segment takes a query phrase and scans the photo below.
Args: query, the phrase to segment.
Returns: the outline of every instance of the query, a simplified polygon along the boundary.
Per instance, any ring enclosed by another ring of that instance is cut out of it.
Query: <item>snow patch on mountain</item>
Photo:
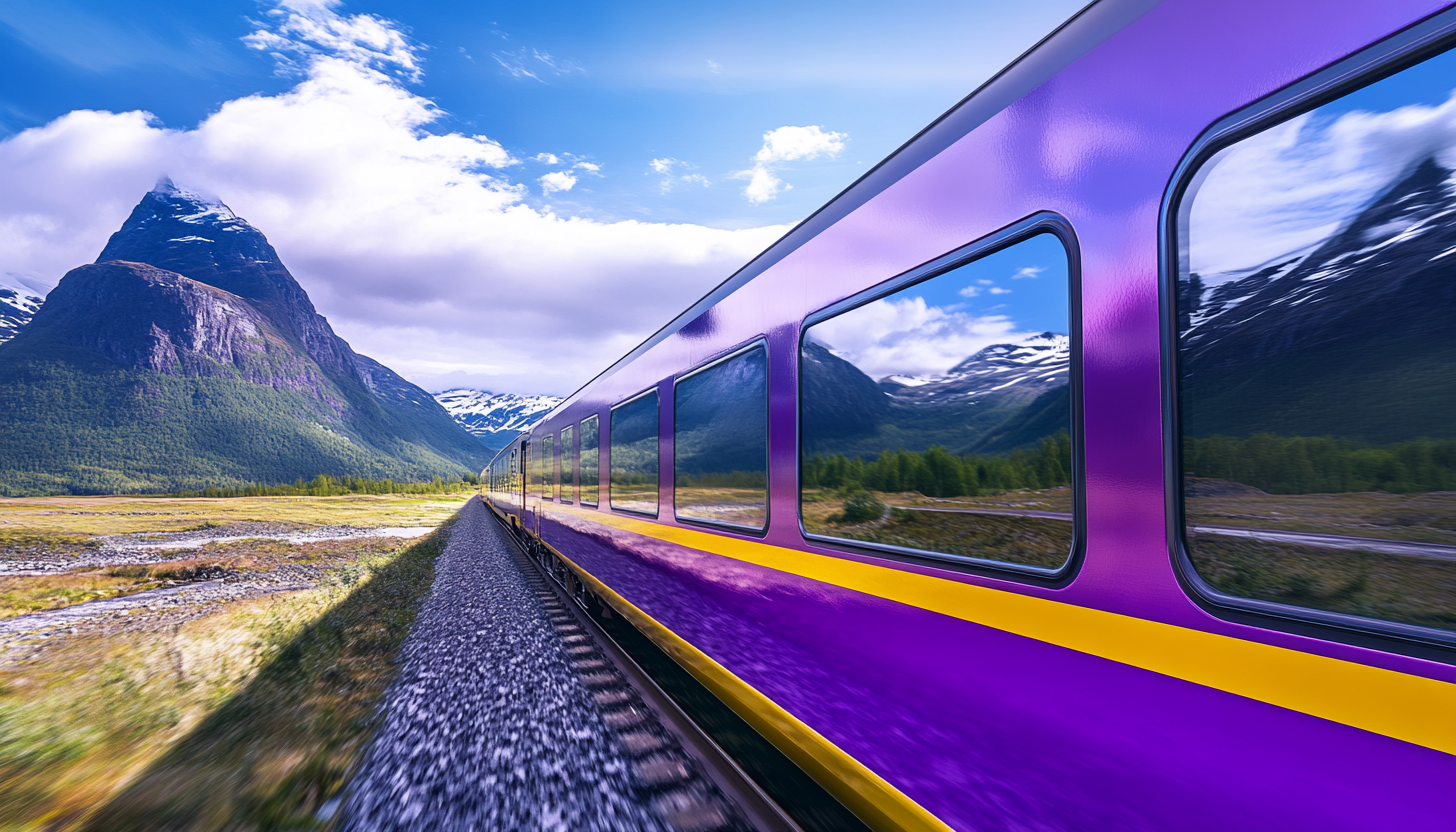
[[[463,427],[485,445],[496,448],[502,447],[517,435],[530,429],[564,399],[559,397],[539,395],[533,396],[506,393],[500,394],[466,388],[458,388],[434,394],[436,401]]]
[[[1023,386],[1027,394],[1036,394],[1067,383],[1070,360],[1070,337],[1063,334],[1043,332],[1014,343],[989,345],[955,366],[942,376],[907,376],[893,375],[880,380],[880,386],[893,396],[902,400],[947,399],[969,401],[1019,385]]]
[[[20,284],[5,277],[0,277],[0,343],[4,343],[14,337],[31,319],[43,303],[43,298],[36,292]]]

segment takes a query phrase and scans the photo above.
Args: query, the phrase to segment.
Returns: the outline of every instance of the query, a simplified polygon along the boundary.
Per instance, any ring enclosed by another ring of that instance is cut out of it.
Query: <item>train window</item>
[[[541,473],[541,442],[539,438],[528,443],[527,450],[526,495],[530,497],[540,497],[542,480]]]
[[[1178,207],[1176,313],[1184,563],[1218,601],[1267,610],[1305,609],[1304,616],[1358,626],[1416,628],[1447,641],[1456,624],[1456,315],[1456,52],[1432,58],[1228,145],[1199,167]]]
[[[678,518],[761,532],[767,525],[768,383],[766,348],[760,343],[682,378],[674,388],[674,506]]]
[[[956,561],[985,562],[1048,573],[1068,563],[1075,541],[1071,386],[1071,279],[1068,252],[1058,236],[1046,231],[807,327],[801,345],[801,518],[806,534]]]
[[[562,502],[567,503],[574,502],[576,498],[575,472],[576,467],[575,456],[574,430],[572,426],[565,426],[561,432],[561,453],[560,498]]]
[[[580,424],[580,500],[583,505],[597,506],[598,502],[599,457],[598,438],[598,417],[594,415],[583,420]]]
[[[610,427],[610,471],[609,496],[611,509],[656,515],[658,509],[659,469],[659,414],[658,395],[655,389],[611,409]]]
[[[541,453],[542,475],[542,482],[541,495],[543,499],[554,499],[556,495],[557,483],[554,435],[548,434],[541,439],[542,449]]]

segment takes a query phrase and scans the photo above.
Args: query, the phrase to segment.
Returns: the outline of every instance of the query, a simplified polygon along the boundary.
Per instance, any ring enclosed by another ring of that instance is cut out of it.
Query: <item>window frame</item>
[[[578,505],[595,508],[600,507],[600,493],[601,487],[600,478],[601,442],[600,419],[599,414],[593,413],[577,422],[578,447],[585,434],[583,427],[589,420],[595,423],[595,446],[593,450],[595,457],[594,469],[596,479],[595,486],[597,499],[588,502],[582,494],[583,492],[581,479],[580,462],[584,457],[584,453],[578,452],[578,471],[577,475],[578,499]]]
[[[810,314],[801,323],[796,341],[795,496],[799,532],[806,542],[822,548],[885,558],[910,564],[928,566],[1052,588],[1068,586],[1082,567],[1086,545],[1085,452],[1083,409],[1082,326],[1082,287],[1080,246],[1070,221],[1054,211],[1041,211]],[[1052,569],[810,533],[803,522],[803,345],[808,332],[816,324],[945,274],[1043,233],[1056,235],[1066,252],[1068,271],[1069,392],[1072,405],[1070,435],[1072,444],[1073,534],[1067,558],[1059,568]]]
[[[673,450],[672,473],[673,511],[674,520],[681,523],[726,531],[750,537],[761,538],[766,535],[772,521],[772,492],[769,474],[772,459],[771,432],[771,417],[772,371],[767,336],[760,335],[747,342],[739,345],[697,367],[685,372],[673,380],[673,413],[672,420]],[[683,517],[678,513],[677,494],[677,392],[679,385],[722,364],[760,348],[763,350],[765,365],[765,404],[764,413],[765,435],[765,518],[762,528],[723,522]]]
[[[1447,10],[1354,53],[1239,109],[1208,126],[1190,146],[1173,173],[1159,209],[1159,299],[1164,449],[1164,482],[1166,543],[1176,578],[1189,598],[1207,613],[1229,622],[1456,664],[1456,634],[1423,627],[1230,595],[1217,590],[1199,574],[1188,551],[1184,502],[1177,285],[1183,267],[1179,245],[1194,199],[1189,197],[1209,163],[1221,151],[1298,116],[1339,99],[1443,53],[1456,49],[1456,10]]]
[[[655,397],[657,405],[656,409],[657,421],[657,471],[658,481],[656,487],[657,494],[654,511],[649,512],[628,508],[620,508],[613,504],[612,474],[609,457],[608,484],[608,496],[607,505],[609,510],[645,517],[657,518],[661,516],[662,493],[661,483],[662,461],[661,443],[662,437],[662,403],[658,384],[654,384],[648,388],[611,406],[608,412],[608,440],[614,457],[616,448],[614,440],[611,436],[612,430],[611,417],[617,411],[649,396]],[[600,431],[597,440],[600,448]]]

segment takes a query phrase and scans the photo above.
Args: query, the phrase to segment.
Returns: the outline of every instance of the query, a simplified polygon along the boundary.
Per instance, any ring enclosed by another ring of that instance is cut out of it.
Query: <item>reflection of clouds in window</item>
[[[832,349],[835,354],[849,361],[870,377],[878,379],[891,375],[925,376],[943,374],[962,361],[987,346],[1019,340],[1029,333],[1019,332],[1015,323],[1005,315],[977,315],[928,304],[922,296],[878,300],[845,314],[816,325],[813,329],[813,339]]]
[[[1456,168],[1456,99],[1455,95],[1439,106],[1411,105],[1384,112],[1352,111],[1337,115],[1319,109],[1247,139],[1221,153],[1197,191],[1190,219],[1189,270],[1201,274],[1206,285],[1216,285],[1284,255],[1301,253],[1331,235],[1416,164],[1433,157],[1446,169]],[[1400,85],[1401,74],[1379,83],[1383,85]]]

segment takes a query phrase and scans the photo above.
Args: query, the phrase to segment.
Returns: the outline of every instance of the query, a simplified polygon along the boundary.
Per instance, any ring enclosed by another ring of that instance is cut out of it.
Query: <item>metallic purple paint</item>
[[[1193,604],[1177,580],[1166,544],[1158,294],[1159,207],[1175,168],[1202,131],[1221,117],[1447,5],[1423,0],[1342,3],[1167,0],[722,301],[703,324],[670,337],[574,396],[538,430],[553,430],[597,412],[606,448],[609,405],[658,383],[663,403],[660,523],[672,526],[671,378],[767,332],[771,383],[770,523],[765,542],[1056,600],[1452,682],[1456,669],[1440,663],[1224,621]],[[1456,824],[1456,757],[1190,683],[886,600],[582,521],[546,506],[544,537],[615,590],[955,827],[969,829],[1449,829]],[[797,341],[804,316],[1039,211],[1060,212],[1077,231],[1082,267],[1086,536],[1084,560],[1071,583],[1057,589],[891,561],[805,543],[797,522]]]

